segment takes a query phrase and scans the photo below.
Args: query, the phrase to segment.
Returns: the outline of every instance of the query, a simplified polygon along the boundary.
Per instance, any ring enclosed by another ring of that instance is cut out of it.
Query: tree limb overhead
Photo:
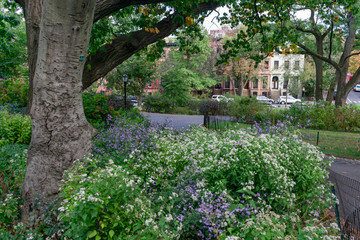
[[[92,66],[90,67],[85,67],[83,74],[83,89],[85,89],[100,78],[105,76],[109,72],[117,66],[137,52],[160,39],[162,39],[168,36],[176,30],[181,25],[173,22],[173,18],[179,13],[175,13],[162,20],[153,26],[151,27],[159,29],[159,33],[153,33],[143,30],[136,31],[126,35],[122,35],[112,40],[111,43],[104,45],[105,50],[98,50],[95,54],[88,57],[85,66]],[[217,8],[220,4],[213,2],[209,2],[200,4],[199,4],[198,8],[194,9],[194,15],[196,15]]]

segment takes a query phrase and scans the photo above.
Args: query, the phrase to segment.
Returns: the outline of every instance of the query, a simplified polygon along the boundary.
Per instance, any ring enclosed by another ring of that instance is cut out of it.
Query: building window
[[[152,82],[148,83],[148,88],[151,88],[152,86]]]
[[[269,61],[265,61],[264,64],[264,69],[267,69],[265,70],[269,69]]]
[[[257,92],[255,90],[253,93],[254,96],[257,96]]]
[[[267,96],[267,92],[262,92],[262,96],[268,97]]]
[[[287,59],[287,61],[285,61],[284,65],[285,69],[289,69],[290,67],[290,63]]]
[[[274,69],[279,69],[279,61],[274,61]]]
[[[216,84],[215,87],[215,89],[221,89],[221,84]]]
[[[267,77],[263,77],[263,82],[262,80],[263,84],[263,89],[267,89],[268,87],[268,78]]]
[[[295,69],[298,70],[300,69],[300,61],[295,61]]]
[[[253,81],[253,87],[254,89],[258,89],[258,79],[254,78]]]
[[[230,80],[226,80],[228,81],[225,81],[225,88],[230,88]]]
[[[272,78],[272,88],[274,89],[278,89],[278,84],[279,80],[278,77],[276,77],[276,76]]]
[[[288,85],[288,78],[284,77],[283,89],[287,89]]]

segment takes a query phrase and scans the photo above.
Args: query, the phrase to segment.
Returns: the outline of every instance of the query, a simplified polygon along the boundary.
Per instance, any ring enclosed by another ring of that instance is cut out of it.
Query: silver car
[[[267,104],[270,105],[274,103],[274,100],[266,97],[267,96],[258,96],[255,98],[259,101]]]
[[[288,104],[292,104],[297,102],[301,102],[301,100],[299,99],[297,99],[291,96],[287,96],[287,99],[286,96],[280,96],[278,99],[278,104],[283,104],[287,103]]]

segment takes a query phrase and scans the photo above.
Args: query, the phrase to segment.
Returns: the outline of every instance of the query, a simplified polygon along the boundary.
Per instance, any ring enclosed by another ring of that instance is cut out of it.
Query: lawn
[[[319,131],[319,135],[318,146],[322,152],[328,155],[333,155],[339,157],[349,158],[356,159],[360,160],[360,133],[343,132],[335,131],[331,131],[311,130],[308,129],[300,131],[304,134],[309,134],[305,141],[317,146],[317,135]]]
[[[304,140],[309,143],[317,146],[317,135],[319,131],[319,137],[318,144],[320,151],[327,155],[332,155],[338,157],[356,159],[360,160],[360,133],[347,132],[335,131],[315,130],[307,129],[300,129],[301,133],[305,136]],[[247,128],[251,128],[251,124],[241,124],[233,122],[220,121],[218,122],[210,122],[209,128],[219,131],[227,129],[241,128],[245,129]]]

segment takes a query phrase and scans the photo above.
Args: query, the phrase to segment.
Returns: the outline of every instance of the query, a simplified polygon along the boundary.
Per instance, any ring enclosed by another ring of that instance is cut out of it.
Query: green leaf
[[[91,238],[95,237],[98,233],[96,230],[92,230],[94,231],[88,232],[88,237]]]
[[[114,236],[115,232],[112,230],[111,231],[110,229],[109,234],[111,238]]]
[[[91,64],[87,64],[88,71],[89,70],[91,70]]]

